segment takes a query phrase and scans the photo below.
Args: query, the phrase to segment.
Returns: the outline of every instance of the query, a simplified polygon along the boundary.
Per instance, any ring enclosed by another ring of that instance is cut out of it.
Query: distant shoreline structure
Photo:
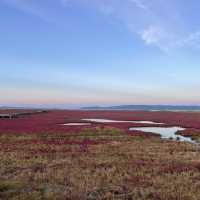
[[[90,110],[97,110],[95,111],[101,110],[120,111],[149,111],[153,112],[160,111],[164,111],[183,112],[200,112],[200,105],[133,105],[124,105],[104,106],[106,105],[98,106],[84,106],[76,105],[72,106],[65,104],[60,105],[60,104],[53,105],[49,105],[43,104],[45,105],[16,105],[10,106],[0,105],[0,110],[38,110],[36,109],[43,110]]]
[[[184,112],[185,111],[200,111],[200,106],[196,105],[197,106],[181,105],[120,105],[118,106],[99,106],[83,107],[80,109],[85,110],[122,110],[144,111],[155,111],[153,112],[160,111],[172,111],[177,112],[175,111],[180,111]]]

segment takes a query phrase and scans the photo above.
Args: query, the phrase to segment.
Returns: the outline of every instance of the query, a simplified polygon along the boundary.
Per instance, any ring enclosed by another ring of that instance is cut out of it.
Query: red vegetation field
[[[86,118],[94,118],[120,120],[146,120],[164,123],[166,124],[160,126],[181,126],[187,128],[182,134],[187,135],[192,135],[200,133],[200,113],[174,112],[162,112],[128,111],[67,111],[55,110],[45,113],[41,113],[36,115],[22,116],[16,119],[0,119],[0,133],[35,133],[33,134],[40,133],[77,133],[86,128],[105,127],[113,127],[120,128],[124,130],[128,133],[134,133],[133,131],[129,132],[128,127],[141,126],[141,124],[125,123],[92,123],[91,126],[63,126],[64,123],[73,122],[81,122],[81,119]],[[159,126],[157,125],[150,125],[153,126]],[[149,124],[145,125],[149,127]]]
[[[133,131],[129,131],[129,128],[135,126],[145,126],[137,123],[93,123],[89,126],[64,126],[65,123],[82,122],[81,119],[90,118],[108,119],[126,121],[138,120],[145,121],[152,121],[164,123],[158,126],[181,126],[187,129],[180,134],[190,135],[199,141],[200,131],[200,113],[162,112],[120,111],[74,111],[52,110],[45,113],[40,113],[20,116],[14,119],[0,119],[0,199],[24,200],[29,199],[33,199],[50,200],[55,199],[84,200],[103,199],[108,200],[112,199],[149,200],[200,200],[200,194],[199,190],[200,184],[200,161],[199,154],[200,150],[199,145],[184,142],[167,140],[162,140],[149,134]],[[157,126],[159,125],[147,124],[146,126]]]

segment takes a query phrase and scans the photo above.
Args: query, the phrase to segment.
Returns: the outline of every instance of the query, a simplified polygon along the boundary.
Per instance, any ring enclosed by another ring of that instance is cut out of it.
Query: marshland
[[[73,199],[87,200],[92,199],[120,199],[153,200],[157,199],[166,200],[198,200],[200,197],[199,186],[200,188],[200,149],[198,144],[200,128],[200,113],[160,112],[125,111],[54,111],[43,112],[36,115],[29,115],[20,117],[16,119],[0,119],[0,199]],[[146,122],[142,126],[150,127],[150,124],[145,121],[156,122],[160,125],[151,123],[152,128],[157,126],[164,127],[180,126],[186,128],[183,130],[179,130],[178,134],[187,137],[191,137],[195,143],[180,140],[164,139],[158,134],[151,132],[151,133],[135,130],[129,130],[130,127],[142,127],[140,121]],[[78,124],[85,119],[110,119],[106,122],[92,121],[84,126]],[[77,123],[76,125],[68,126],[62,125],[69,123]],[[112,122],[112,120],[120,122]],[[129,121],[136,121],[135,123]]]

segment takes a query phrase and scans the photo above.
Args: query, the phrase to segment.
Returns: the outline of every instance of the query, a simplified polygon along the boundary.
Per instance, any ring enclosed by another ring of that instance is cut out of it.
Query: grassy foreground
[[[198,147],[194,145],[180,142],[165,141],[153,136],[129,136],[116,129],[98,129],[96,130],[86,130],[79,134],[74,135],[64,134],[54,134],[28,135],[24,134],[14,135],[8,135],[4,134],[0,136],[0,199],[25,200],[23,199],[34,200],[36,199],[47,200],[63,199],[74,200],[118,199],[137,200],[200,200],[200,151]]]

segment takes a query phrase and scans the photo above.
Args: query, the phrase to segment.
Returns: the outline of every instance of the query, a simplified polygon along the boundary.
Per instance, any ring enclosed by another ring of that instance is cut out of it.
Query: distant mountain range
[[[196,105],[195,106],[183,105],[120,105],[118,106],[97,106],[87,107],[83,107],[80,109],[89,110],[134,110],[151,111],[200,111],[200,106]]]

